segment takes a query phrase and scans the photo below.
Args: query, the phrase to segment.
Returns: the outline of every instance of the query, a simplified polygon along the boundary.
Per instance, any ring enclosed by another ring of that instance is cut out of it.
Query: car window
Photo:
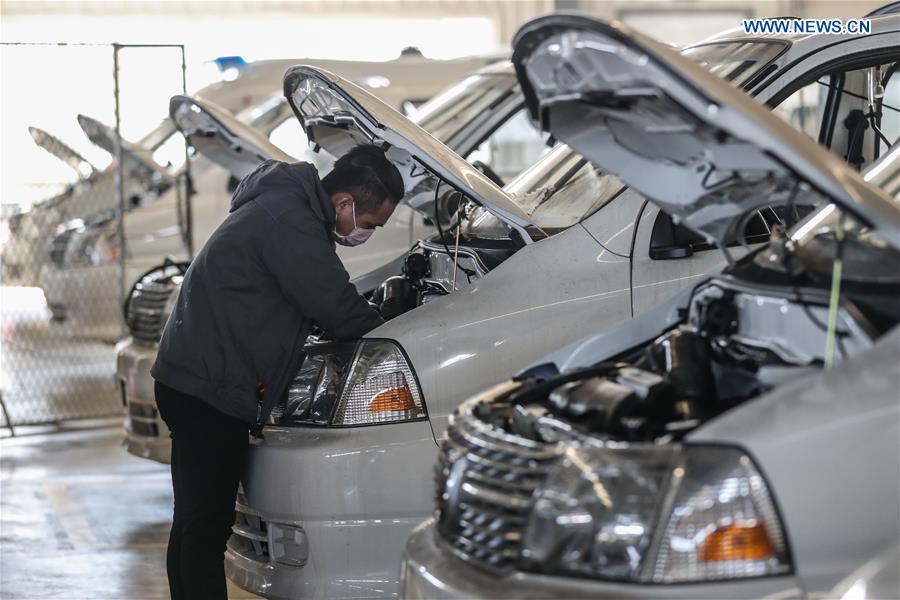
[[[660,260],[685,257],[698,252],[713,250],[716,246],[708,242],[699,234],[682,225],[675,224],[670,216],[663,211],[659,211],[651,233],[649,255],[651,259]],[[729,241],[728,247],[758,244],[768,241],[773,227],[778,226],[786,227],[801,220],[815,208],[808,205],[796,205],[789,208],[780,206],[762,208],[747,215],[741,238]]]
[[[777,107],[772,111],[777,115],[814,140],[818,140],[827,91],[827,87],[823,86],[817,81],[803,87],[787,98]]]
[[[900,139],[900,75],[895,61],[861,69],[839,70],[827,74],[793,92],[772,111],[780,117],[858,169],[863,169],[883,154]]]
[[[625,185],[616,177],[603,171],[561,143],[550,151],[535,164],[507,185],[505,189],[511,197],[529,216],[537,225],[549,233],[553,233],[571,226],[587,218],[625,189]]]
[[[473,75],[431,99],[416,110],[415,121],[419,126],[439,140],[446,141],[464,126],[473,121],[476,116],[501,102],[514,93],[517,85],[515,78],[510,76],[486,75]]]
[[[536,128],[528,118],[524,107],[500,126],[472,152],[466,158],[471,164],[478,160],[487,165],[504,181],[511,179],[533,164],[550,149],[546,145],[547,135]]]
[[[682,54],[708,69],[712,73],[730,82],[735,86],[741,88],[752,82],[753,77],[785,51],[788,46],[787,42],[754,40],[748,41],[712,43],[690,47],[683,50]]]

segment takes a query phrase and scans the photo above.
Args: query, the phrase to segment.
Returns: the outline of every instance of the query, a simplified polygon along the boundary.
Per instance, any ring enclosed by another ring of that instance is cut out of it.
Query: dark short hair
[[[401,174],[395,165],[387,159],[383,150],[377,146],[368,144],[355,147],[335,161],[333,170],[322,178],[323,185],[329,196],[342,192],[352,195],[356,203],[357,214],[377,212],[383,202],[389,201],[396,205],[404,195],[405,187]]]

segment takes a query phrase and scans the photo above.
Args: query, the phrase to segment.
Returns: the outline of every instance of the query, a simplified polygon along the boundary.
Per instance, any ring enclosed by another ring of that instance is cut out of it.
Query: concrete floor
[[[71,600],[169,598],[165,572],[165,549],[171,520],[172,496],[168,466],[128,455],[121,447],[122,427],[114,422],[100,428],[0,439],[0,598],[55,598]],[[230,598],[257,598],[230,585]]]

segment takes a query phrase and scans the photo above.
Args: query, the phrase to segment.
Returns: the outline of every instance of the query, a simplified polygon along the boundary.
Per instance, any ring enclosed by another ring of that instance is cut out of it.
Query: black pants
[[[174,494],[174,515],[167,553],[167,570],[172,600],[227,599],[223,556],[235,517],[234,510],[238,484],[245,464],[248,450],[248,425],[239,420],[224,414],[196,397],[185,394],[157,382],[155,386],[155,396],[160,415],[170,429],[172,438],[171,469]]]

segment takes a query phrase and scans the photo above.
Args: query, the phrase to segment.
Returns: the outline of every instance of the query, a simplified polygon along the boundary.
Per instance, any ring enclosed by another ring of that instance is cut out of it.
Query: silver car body
[[[857,579],[889,582],[897,578],[884,573],[884,560],[896,560],[900,460],[896,451],[900,434],[896,385],[900,372],[900,330],[896,326],[878,339],[847,346],[848,357],[830,370],[799,373],[770,391],[704,423],[688,434],[686,442],[738,446],[754,459],[776,501],[793,559],[792,570],[777,576],[698,584],[624,583],[528,573],[514,569],[498,574],[458,556],[429,520],[411,535],[403,565],[404,595],[411,598],[617,597],[764,597],[825,596],[851,589]],[[751,194],[741,198],[739,188],[753,180],[748,171],[732,193],[715,196],[714,187],[693,188],[692,175],[678,172],[680,165],[659,160],[668,149],[661,139],[639,173],[600,144],[607,123],[600,118],[612,103],[577,101],[608,86],[611,72],[619,77],[616,89],[627,95],[639,79],[650,103],[675,99],[673,104],[695,127],[668,130],[688,132],[685,139],[700,135],[714,110],[722,135],[706,147],[711,164],[727,169],[729,153],[715,144],[740,146],[742,168],[752,169],[759,149],[791,172],[786,177],[809,187],[802,192],[818,195],[865,224],[869,234],[895,250],[900,247],[897,202],[900,197],[900,147],[894,147],[862,177],[725,86],[659,44],[625,29],[576,17],[548,17],[525,26],[514,56],[520,77],[527,77],[534,93],[531,109],[552,132],[642,189],[696,230],[721,242],[722,210],[737,218],[727,204],[737,202],[749,210],[765,199]],[[687,290],[631,321],[555,352],[537,364],[553,364],[562,372],[614,359],[624,351],[645,346],[684,318],[695,289]],[[774,347],[807,347],[810,364],[823,348],[810,348],[799,322],[785,303],[780,321],[774,313],[756,325]],[[655,116],[670,114],[656,109],[636,116],[636,129],[619,135],[625,156],[633,147],[644,147],[661,129],[645,124]],[[461,417],[477,414],[476,408],[520,384],[511,381],[472,397]],[[563,63],[587,70],[567,80],[582,87],[576,91],[546,76]],[[775,285],[748,287],[749,301],[762,308],[775,292]],[[829,205],[798,226],[791,238],[800,239],[834,207]],[[578,113],[588,106],[598,110],[591,120]],[[658,185],[675,177],[683,185],[666,187]],[[551,58],[559,46],[570,51]],[[712,276],[724,280],[730,277],[715,270]],[[569,118],[577,118],[581,126],[570,127]],[[526,439],[520,447],[535,452]],[[615,130],[616,116],[607,125]],[[777,195],[778,183],[769,190]]]
[[[625,321],[670,296],[721,262],[718,252],[698,252],[691,260],[653,261],[648,254],[650,232],[658,211],[635,192],[628,189],[586,220],[540,241],[527,240],[530,216],[473,189],[482,183],[474,172],[471,178],[461,177],[508,228],[526,232],[525,247],[481,278],[384,324],[366,338],[392,340],[402,347],[427,402],[428,422],[335,429],[266,428],[266,439],[254,441],[239,513],[257,528],[238,526],[226,559],[226,572],[233,581],[253,592],[272,597],[381,595],[395,592],[397,583],[396,544],[418,514],[424,517],[432,508],[427,490],[435,436],[440,436],[453,409],[465,398],[553,349],[582,336],[585,328],[605,328]],[[786,89],[789,83],[778,81],[782,72],[795,84],[812,74],[781,66],[804,59],[811,70],[816,52],[831,51],[835,39],[822,36],[787,45],[764,80],[755,82],[758,101],[769,102],[776,89]],[[410,150],[436,147],[404,124],[388,133],[376,130],[382,138],[399,145],[405,135]],[[263,532],[291,530],[289,544]],[[264,551],[246,550],[262,539],[271,545]],[[284,554],[305,557],[303,561],[278,559]]]
[[[126,258],[124,278],[128,286],[143,273],[167,257],[179,260],[188,259],[187,219],[183,185],[171,185],[172,179],[182,172],[154,163],[151,151],[177,131],[168,118],[159,126],[168,132],[167,136],[153,135],[154,145],[143,143],[123,143],[128,162],[157,171],[157,180],[169,180],[163,190],[150,193],[143,177],[127,193],[129,208],[125,215]],[[76,230],[59,261],[44,265],[40,278],[42,287],[59,321],[65,321],[65,331],[116,342],[122,335],[121,298],[110,291],[119,289],[119,268],[115,261],[86,264],[77,262],[82,253],[78,240],[85,232],[74,222]],[[480,56],[450,60],[431,60],[415,54],[384,62],[348,61],[314,61],[324,68],[334,69],[399,109],[420,103],[482,66],[497,61],[499,56]],[[240,114],[242,122],[255,124],[264,134],[289,145],[281,150],[298,153],[306,144],[301,131],[290,120],[279,91],[284,70],[299,60],[280,59],[251,63],[241,70],[236,79],[213,84],[199,91],[196,96],[200,102],[212,102],[229,112]],[[191,198],[191,245],[198,250],[227,213],[234,175],[202,156],[191,158],[192,185],[195,191]],[[89,207],[94,211],[115,207],[114,166],[107,170],[108,195],[92,188],[85,201],[72,203],[71,219],[90,216],[81,212]],[[391,238],[393,256],[410,246],[415,223],[408,212],[394,218],[396,236],[382,234],[382,239]],[[80,116],[80,122],[92,141],[110,151],[114,151],[114,130],[91,119]],[[80,293],[88,281],[97,293]],[[268,113],[264,122],[256,111]],[[372,266],[360,264],[362,273]]]
[[[499,174],[507,177],[516,175],[536,151],[544,146],[541,137],[529,123],[525,132],[515,121],[524,118],[524,101],[520,93],[510,63],[502,62],[481,70],[422,106],[415,118],[463,156],[477,155],[488,139],[507,124],[515,134],[505,148],[501,145],[493,149],[493,157],[501,161],[494,163]],[[126,449],[133,454],[168,463],[170,446],[166,427],[156,412],[150,368],[156,356],[156,342],[162,323],[163,302],[153,303],[158,313],[154,330],[139,331],[119,343],[117,349],[117,375],[129,413],[126,423]],[[265,138],[266,130],[275,127],[292,126],[299,141],[305,145],[306,137],[294,119],[286,121],[290,110],[284,100],[272,101],[270,111],[278,117],[265,120],[269,124],[259,133],[208,102],[199,99],[175,98],[173,102],[173,113],[181,106],[187,111],[207,114],[215,123],[205,125],[207,131],[202,135],[192,135],[199,125],[186,120],[183,125],[201,153],[208,153],[211,158],[238,177],[242,177],[266,158],[294,160]],[[359,276],[401,255],[418,239],[425,236],[432,228],[423,226],[423,217],[404,204],[397,208],[386,229],[396,228],[393,232],[381,231],[361,248],[337,248],[351,275]],[[227,211],[227,197],[203,213],[211,231]],[[326,159],[300,146],[298,153],[304,159],[327,166]],[[160,249],[144,262],[141,267],[145,269],[158,264]],[[378,284],[385,278],[379,271],[367,277]],[[460,110],[460,103],[471,106],[472,110]],[[363,281],[356,284],[362,288],[369,284]]]

